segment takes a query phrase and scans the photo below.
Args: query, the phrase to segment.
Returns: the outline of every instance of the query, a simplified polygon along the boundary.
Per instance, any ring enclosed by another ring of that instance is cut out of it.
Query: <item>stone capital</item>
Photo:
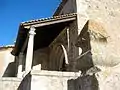
[[[35,27],[31,26],[30,28],[29,35],[35,35],[36,34],[35,31],[36,30]]]

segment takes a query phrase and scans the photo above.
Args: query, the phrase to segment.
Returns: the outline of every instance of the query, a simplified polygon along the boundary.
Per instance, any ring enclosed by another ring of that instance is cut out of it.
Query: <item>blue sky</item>
[[[32,19],[36,19],[52,16],[59,4],[61,0],[0,0],[0,46],[6,45],[13,44],[16,39],[17,35],[18,29],[20,22],[27,21]]]

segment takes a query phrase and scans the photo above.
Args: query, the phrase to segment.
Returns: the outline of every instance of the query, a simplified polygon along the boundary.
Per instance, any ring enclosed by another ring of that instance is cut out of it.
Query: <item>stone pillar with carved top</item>
[[[27,49],[26,59],[25,66],[25,74],[29,73],[32,67],[33,56],[33,52],[34,42],[34,37],[36,33],[35,32],[36,29],[32,26],[31,25],[29,33],[29,37]]]

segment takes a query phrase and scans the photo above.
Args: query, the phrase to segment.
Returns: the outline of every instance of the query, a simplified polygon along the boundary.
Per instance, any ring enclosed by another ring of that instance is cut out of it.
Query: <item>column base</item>
[[[17,74],[17,78],[23,78],[23,76],[24,72],[19,73]]]

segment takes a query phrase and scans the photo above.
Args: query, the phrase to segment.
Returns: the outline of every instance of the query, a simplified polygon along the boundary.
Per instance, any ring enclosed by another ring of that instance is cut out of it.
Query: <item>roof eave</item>
[[[77,14],[73,13],[72,14],[68,14],[64,15],[51,17],[52,18],[42,19],[34,20],[21,23],[19,27],[19,31],[17,37],[15,45],[15,47],[12,52],[13,55],[17,56],[19,52],[18,52],[20,41],[21,43],[21,38],[22,36],[27,37],[24,35],[28,35],[24,33],[28,33],[29,29],[31,25],[35,27],[41,27],[49,25],[52,25],[58,23],[66,22],[76,20],[76,18]]]

